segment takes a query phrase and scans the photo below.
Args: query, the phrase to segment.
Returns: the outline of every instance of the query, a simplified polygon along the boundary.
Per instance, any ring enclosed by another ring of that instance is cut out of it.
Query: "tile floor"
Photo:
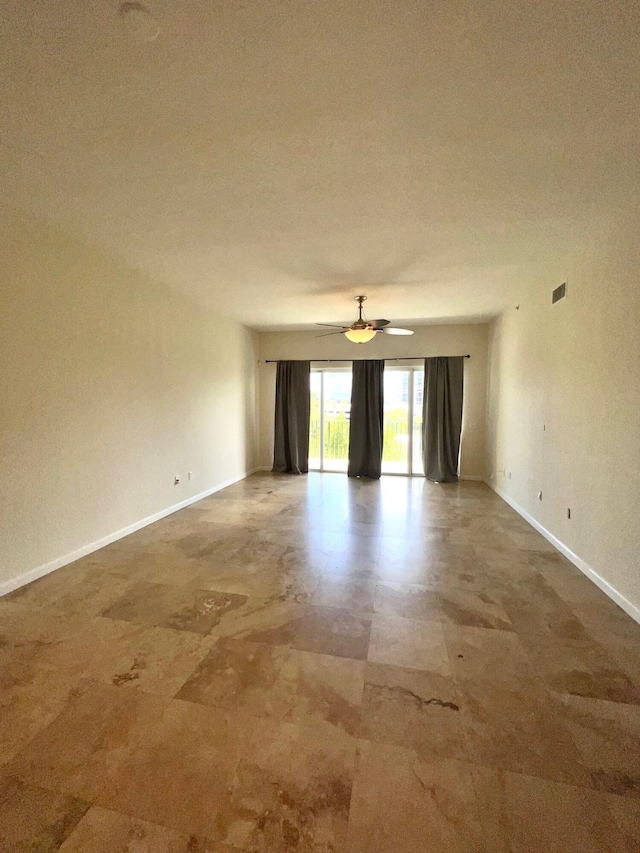
[[[378,482],[352,481],[343,475],[313,474],[306,477],[256,475],[0,599],[0,852],[7,853],[230,853],[234,851],[342,853],[633,853],[640,851],[640,628],[484,485],[466,482],[453,487],[391,476]]]

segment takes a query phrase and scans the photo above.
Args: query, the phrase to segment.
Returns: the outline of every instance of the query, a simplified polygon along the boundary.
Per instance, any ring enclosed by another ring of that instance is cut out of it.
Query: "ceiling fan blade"
[[[333,335],[340,334],[344,334],[344,332],[342,331],[338,331],[334,332],[326,333],[322,335],[317,335],[316,338],[320,338]]]
[[[345,329],[349,328],[349,326],[346,326],[337,324],[317,323],[315,324],[317,325],[334,328]]]
[[[373,329],[379,329],[383,327],[388,325],[390,321],[383,319],[370,320],[370,324]]]
[[[415,331],[406,329],[393,327],[391,328],[387,328],[382,330],[385,334],[396,335],[413,335]]]

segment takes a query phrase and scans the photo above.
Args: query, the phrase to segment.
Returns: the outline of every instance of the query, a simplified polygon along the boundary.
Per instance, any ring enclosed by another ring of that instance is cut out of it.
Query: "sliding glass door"
[[[423,476],[422,449],[422,400],[424,380],[424,367],[397,367],[387,364],[384,373],[384,427],[382,473]],[[350,368],[312,369],[310,378],[311,400],[309,461],[309,470],[344,472],[348,470],[348,458],[352,373]]]
[[[384,376],[384,432],[382,466],[382,474],[423,475],[422,452],[422,398],[424,379],[424,371],[422,367],[391,367],[386,365]]]
[[[310,381],[311,405],[310,429],[309,468],[313,470],[346,472],[348,467],[349,427],[352,375],[351,369],[321,369],[311,371]]]

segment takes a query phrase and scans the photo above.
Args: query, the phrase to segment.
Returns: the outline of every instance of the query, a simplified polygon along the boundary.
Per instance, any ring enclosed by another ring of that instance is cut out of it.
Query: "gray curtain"
[[[277,366],[276,389],[274,457],[273,471],[279,473],[290,473],[299,474],[308,472],[310,409],[310,361],[278,361]]]
[[[453,483],[458,482],[458,465],[462,420],[464,357],[442,357],[425,359],[425,370],[423,404],[423,456],[425,475],[431,481]]]
[[[383,440],[383,386],[384,360],[358,360],[353,362],[353,373],[351,403],[348,477],[362,476],[376,479],[380,478]]]

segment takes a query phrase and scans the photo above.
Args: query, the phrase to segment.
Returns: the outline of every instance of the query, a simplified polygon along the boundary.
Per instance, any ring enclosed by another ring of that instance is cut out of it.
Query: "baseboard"
[[[631,617],[640,624],[640,608],[633,604],[600,575],[584,560],[544,527],[529,513],[520,506],[505,492],[489,480],[485,480],[486,484],[495,492],[571,562],[591,580],[609,597]]]
[[[134,532],[207,497],[242,480],[262,469],[254,468],[244,473],[217,485],[207,490],[140,520],[134,523],[60,557],[32,569],[6,581],[0,583],[0,597],[106,546]]]

